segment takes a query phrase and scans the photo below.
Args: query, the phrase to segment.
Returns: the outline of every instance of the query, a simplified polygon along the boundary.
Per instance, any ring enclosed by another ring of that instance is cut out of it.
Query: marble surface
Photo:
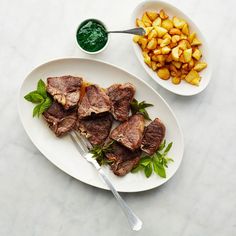
[[[129,24],[130,13],[139,0],[115,1],[103,0],[96,1],[76,0],[30,0],[0,0],[0,49],[1,93],[0,105],[2,109],[0,119],[0,236],[57,236],[130,235],[203,236],[236,235],[236,151],[235,147],[236,135],[236,81],[234,72],[236,55],[235,41],[236,35],[235,26],[236,22],[235,11],[236,4],[234,0],[222,1],[172,0],[171,3],[175,4],[193,19],[202,30],[211,46],[214,65],[211,83],[205,91],[195,97],[181,97],[164,90],[152,81],[139,65],[130,45],[130,37],[125,35],[113,35],[109,46],[103,54],[92,56],[118,65],[150,83],[167,101],[175,112],[183,129],[186,147],[182,165],[174,177],[163,186],[153,190],[137,194],[121,194],[128,203],[142,219],[145,224],[140,232],[131,232],[124,217],[117,204],[109,192],[88,186],[70,177],[51,164],[34,146],[27,136],[19,120],[16,103],[19,87],[26,75],[39,64],[54,58],[65,57],[88,57],[77,48],[74,37],[76,27],[81,20],[92,16],[102,19],[112,29],[125,28]]]

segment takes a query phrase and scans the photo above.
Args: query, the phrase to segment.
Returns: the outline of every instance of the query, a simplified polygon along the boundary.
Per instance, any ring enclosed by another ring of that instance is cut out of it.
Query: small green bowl
[[[81,22],[77,28],[75,38],[76,36],[76,41],[77,45],[80,49],[82,51],[88,54],[92,55],[97,54],[105,50],[110,40],[109,33],[107,36],[107,40],[105,45],[100,49],[96,51],[90,52],[92,51],[88,51],[81,47],[81,46],[78,41],[77,36],[77,34],[80,29],[86,22],[90,21],[90,20],[98,23],[103,26],[106,31],[107,31],[107,28],[105,24],[101,21],[97,19],[92,18],[88,18],[90,19],[87,19]]]

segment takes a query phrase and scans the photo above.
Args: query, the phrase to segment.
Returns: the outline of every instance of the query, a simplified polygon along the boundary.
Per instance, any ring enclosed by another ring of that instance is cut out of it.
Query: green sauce
[[[85,50],[91,52],[95,52],[103,48],[106,44],[108,39],[108,35],[105,28],[102,24],[95,20],[88,20],[84,22],[83,22],[81,26],[79,28],[77,32],[77,41],[80,46]]]

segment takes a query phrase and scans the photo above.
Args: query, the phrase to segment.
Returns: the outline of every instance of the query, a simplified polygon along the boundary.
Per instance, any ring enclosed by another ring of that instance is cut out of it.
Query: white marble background
[[[139,0],[114,1],[104,0],[97,1],[73,0],[68,1],[62,0],[0,0],[0,83],[1,87],[0,104],[1,109],[0,124],[0,236],[62,236],[127,235],[204,236],[236,235],[236,152],[235,148],[236,134],[236,80],[235,73],[236,47],[236,19],[235,14],[236,4],[233,0],[223,1],[171,0],[195,21],[209,41],[214,59],[214,66],[211,85],[202,93],[193,97],[181,97],[168,92],[156,85],[140,67],[129,43],[129,36],[120,35],[113,36],[108,49],[102,54],[95,57],[118,65],[147,81],[166,99],[176,113],[184,132],[186,148],[182,164],[175,177],[162,187],[139,194],[121,194],[128,203],[142,219],[144,223],[143,229],[137,233],[131,232],[124,217],[112,195],[108,192],[88,186],[70,177],[58,169],[39,153],[27,136],[19,120],[16,104],[19,87],[27,73],[39,64],[58,57],[88,57],[77,49],[74,38],[75,28],[83,18],[94,17],[102,19],[112,29],[126,28],[129,22],[131,12]]]

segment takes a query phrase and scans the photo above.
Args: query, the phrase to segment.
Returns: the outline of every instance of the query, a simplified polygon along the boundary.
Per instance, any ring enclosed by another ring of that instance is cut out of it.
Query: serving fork
[[[81,135],[76,131],[73,131],[69,133],[72,140],[74,144],[81,156],[82,156],[96,168],[102,179],[113,194],[120,206],[126,216],[130,226],[132,230],[137,231],[141,229],[142,227],[142,222],[135,214],[123,199],[117,191],[109,179],[105,174],[101,167],[93,156],[93,154],[89,153],[89,151],[92,147],[92,145]]]

